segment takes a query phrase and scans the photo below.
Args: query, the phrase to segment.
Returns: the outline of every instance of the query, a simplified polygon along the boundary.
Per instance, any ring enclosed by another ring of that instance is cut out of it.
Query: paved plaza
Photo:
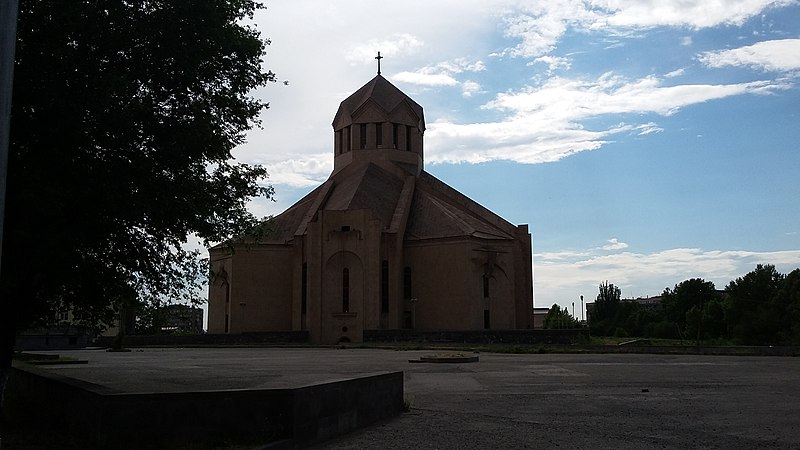
[[[434,350],[400,351],[377,349],[275,348],[145,349],[124,353],[110,353],[99,350],[67,351],[59,353],[90,361],[84,365],[41,366],[43,369],[125,392],[171,392],[301,386],[385,371],[403,370],[410,410],[401,416],[322,444],[319,448],[351,449],[362,448],[677,448],[800,448],[800,393],[800,358],[614,354],[479,354],[479,362],[458,364],[408,363],[412,359],[443,352]]]

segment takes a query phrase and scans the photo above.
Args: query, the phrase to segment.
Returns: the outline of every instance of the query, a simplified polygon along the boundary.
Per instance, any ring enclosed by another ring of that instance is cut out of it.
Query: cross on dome
[[[384,58],[384,57],[381,56],[380,52],[378,52],[376,57],[375,58],[377,61],[377,68],[378,66],[377,74],[379,75],[381,74],[380,61],[380,60]]]

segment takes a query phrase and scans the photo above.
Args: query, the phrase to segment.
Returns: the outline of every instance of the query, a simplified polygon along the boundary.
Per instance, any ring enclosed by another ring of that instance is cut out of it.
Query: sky
[[[263,65],[283,80],[253,93],[271,104],[261,117],[262,127],[248,133],[248,142],[233,152],[238,161],[266,165],[275,194],[273,200],[255,199],[249,207],[257,216],[277,215],[328,178],[333,167],[333,132],[331,124],[340,102],[376,75],[376,54],[380,50],[382,75],[425,108],[425,170],[515,224],[529,224],[533,242],[534,306],[576,305],[575,315],[580,317],[580,297],[593,302],[603,281],[620,286],[624,298],[654,296],[688,278],[704,278],[719,289],[763,263],[773,264],[784,274],[800,266],[800,2],[793,0],[693,0],[401,1],[268,1],[253,21],[264,37],[271,39]]]

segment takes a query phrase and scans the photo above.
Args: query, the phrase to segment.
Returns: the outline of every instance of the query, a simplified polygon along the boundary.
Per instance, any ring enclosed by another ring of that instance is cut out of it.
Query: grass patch
[[[585,343],[587,345],[618,345],[623,342],[628,342],[637,339],[645,339],[649,341],[648,345],[655,346],[697,346],[698,342],[693,339],[671,339],[657,338],[635,337],[636,336],[626,337],[598,336],[590,336]],[[716,339],[712,340],[700,341],[700,345],[711,346],[725,346],[734,345],[730,341],[723,339]]]

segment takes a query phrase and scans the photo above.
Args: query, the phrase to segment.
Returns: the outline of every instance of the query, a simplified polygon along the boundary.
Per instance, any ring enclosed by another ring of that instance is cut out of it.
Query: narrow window
[[[490,295],[489,286],[489,278],[487,275],[483,275],[482,279],[483,287],[483,297],[487,299]]]
[[[345,152],[349,152],[351,149],[351,129],[349,125],[345,129],[345,146],[343,150],[343,154]]]
[[[367,124],[360,124],[360,146],[361,150],[366,148],[367,134]]]
[[[346,313],[349,312],[350,300],[349,296],[350,292],[349,285],[349,269],[344,267],[342,274],[342,311]]]
[[[302,263],[302,269],[301,284],[302,282],[301,291],[301,314],[307,314],[307,263]]]
[[[382,146],[382,123],[376,123],[376,147],[378,146]]]
[[[387,260],[383,260],[381,267],[381,313],[389,313],[389,264]]]
[[[484,311],[484,329],[490,329],[490,310],[486,309]]]
[[[396,124],[392,124],[392,143],[394,148],[397,148],[398,140],[398,125]]]
[[[411,137],[411,127],[407,126],[406,127],[406,150],[410,151],[412,150]]]
[[[228,282],[224,280],[222,286],[225,291],[225,296],[226,310],[224,328],[224,333],[229,333],[230,325],[230,286]]]
[[[404,271],[403,284],[404,299],[409,300],[412,298],[412,284],[411,271],[410,267],[405,267]]]

